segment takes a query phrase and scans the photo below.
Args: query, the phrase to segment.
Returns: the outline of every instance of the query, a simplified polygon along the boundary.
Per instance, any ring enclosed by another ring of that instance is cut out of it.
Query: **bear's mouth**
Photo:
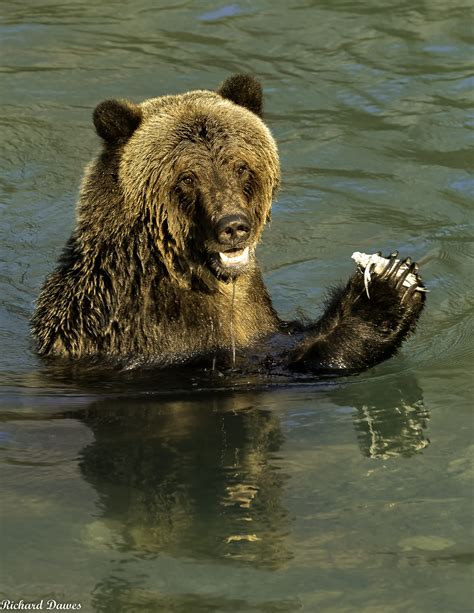
[[[245,266],[249,263],[250,253],[249,246],[242,249],[235,248],[228,250],[224,252],[219,252],[220,265],[226,268],[232,268],[236,267]]]
[[[226,249],[221,251],[217,249],[209,254],[207,261],[208,266],[217,278],[225,282],[230,281],[246,271],[249,267],[251,263],[254,250],[250,244],[244,247],[235,247]]]

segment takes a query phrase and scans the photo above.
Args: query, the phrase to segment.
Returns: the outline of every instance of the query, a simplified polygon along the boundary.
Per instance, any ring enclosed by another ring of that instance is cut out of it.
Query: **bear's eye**
[[[239,177],[240,176],[241,177],[245,175],[249,172],[249,167],[245,164],[243,163],[238,166],[237,165],[236,171]]]
[[[179,183],[188,187],[192,186],[194,183],[194,178],[192,174],[185,174],[180,177],[179,182]]]

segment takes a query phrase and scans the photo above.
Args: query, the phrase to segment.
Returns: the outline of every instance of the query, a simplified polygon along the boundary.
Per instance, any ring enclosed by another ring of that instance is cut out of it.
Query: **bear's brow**
[[[209,143],[218,137],[221,140],[227,140],[228,136],[225,127],[207,117],[199,116],[194,118],[190,121],[186,121],[181,127],[186,139],[192,142],[204,142]]]

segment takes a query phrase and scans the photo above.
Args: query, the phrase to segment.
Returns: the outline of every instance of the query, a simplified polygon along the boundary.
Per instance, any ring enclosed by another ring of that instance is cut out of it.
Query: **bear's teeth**
[[[245,249],[235,255],[227,255],[226,253],[220,252],[219,253],[221,260],[224,265],[228,265],[247,264],[249,260],[249,247],[246,247]]]

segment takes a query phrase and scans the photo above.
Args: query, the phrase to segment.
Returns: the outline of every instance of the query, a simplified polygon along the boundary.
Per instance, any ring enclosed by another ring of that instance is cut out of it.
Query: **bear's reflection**
[[[289,527],[288,515],[282,503],[286,473],[277,453],[284,439],[278,415],[265,407],[284,405],[285,398],[257,391],[225,392],[188,395],[179,400],[162,398],[127,398],[101,400],[74,415],[88,425],[94,433],[94,441],[82,451],[80,465],[83,474],[99,494],[103,520],[117,531],[125,547],[144,554],[152,554],[163,551],[178,557],[200,557],[228,559],[267,568],[277,568],[292,557],[286,537]],[[353,419],[361,452],[366,456],[381,459],[396,455],[411,456],[430,444],[424,436],[428,416],[416,378],[404,376],[373,379],[322,390],[315,386],[314,411],[318,410],[318,395],[324,394],[325,401],[355,411]],[[323,434],[314,431],[315,445],[324,443]]]
[[[267,567],[278,566],[290,556],[284,545],[284,535],[287,529],[287,515],[281,504],[281,493],[285,477],[279,466],[275,453],[281,445],[282,437],[278,418],[269,411],[252,408],[255,400],[247,394],[228,396],[214,394],[212,398],[175,401],[133,399],[99,401],[91,406],[80,418],[94,431],[95,441],[83,450],[80,464],[83,474],[99,493],[104,517],[114,525],[120,525],[126,546],[143,552],[154,553],[162,550],[182,556],[207,556],[228,558]]]
[[[409,457],[427,447],[431,442],[424,435],[429,419],[429,412],[423,402],[422,391],[418,384],[415,376],[406,373],[402,375],[387,376],[358,383],[351,388],[351,401],[357,412],[354,418],[354,423],[360,448],[363,454],[371,458],[385,459],[395,456]],[[334,402],[342,401],[342,390],[338,390],[331,396]],[[347,401],[347,390],[344,397]]]

